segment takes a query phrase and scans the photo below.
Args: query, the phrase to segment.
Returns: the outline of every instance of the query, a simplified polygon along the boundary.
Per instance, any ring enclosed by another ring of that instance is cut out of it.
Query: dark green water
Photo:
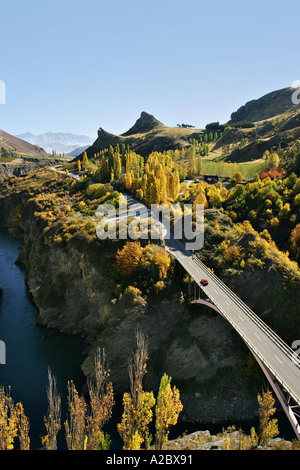
[[[51,334],[48,329],[36,326],[37,311],[28,294],[24,281],[24,274],[20,268],[14,264],[23,242],[9,236],[6,230],[0,228],[0,284],[3,291],[3,295],[0,301],[0,340],[4,341],[6,346],[6,364],[0,364],[0,385],[11,386],[11,394],[15,402],[23,403],[25,413],[30,421],[30,429],[31,449],[37,449],[41,447],[40,436],[44,435],[46,431],[43,422],[43,418],[47,411],[48,406],[46,392],[48,381],[48,366],[57,380],[58,388],[62,398],[62,422],[66,419],[67,407],[67,381],[73,379],[79,391],[85,381],[80,369],[83,358],[82,351],[84,346],[81,338],[72,336],[55,333]],[[64,432],[60,431],[60,447],[64,446]]]
[[[29,296],[24,282],[25,274],[15,263],[23,240],[18,240],[9,236],[6,230],[0,228],[0,283],[4,294],[0,302],[0,340],[4,341],[6,346],[6,364],[0,364],[0,385],[11,386],[11,394],[15,401],[23,404],[26,416],[30,419],[30,437],[32,450],[41,448],[41,438],[46,432],[43,421],[48,406],[46,392],[48,381],[47,371],[49,366],[57,381],[58,387],[62,400],[62,423],[67,419],[67,381],[73,379],[79,392],[86,381],[80,368],[84,358],[82,352],[84,348],[84,343],[80,337],[55,333],[36,325],[37,311]],[[212,434],[219,432],[228,425],[235,424],[246,432],[250,431],[251,425],[257,427],[257,422],[242,422],[238,423],[217,424],[213,426],[204,426],[184,424],[179,424],[171,431],[170,438],[176,438],[186,431],[191,432],[208,429]],[[122,449],[122,443],[117,431],[117,423],[120,422],[122,411],[121,401],[118,397],[112,419],[105,428],[112,438],[112,449]],[[280,411],[276,416],[279,420],[280,436],[290,440],[294,439],[294,434],[284,414]],[[64,429],[63,426],[58,439],[58,449],[65,449]]]

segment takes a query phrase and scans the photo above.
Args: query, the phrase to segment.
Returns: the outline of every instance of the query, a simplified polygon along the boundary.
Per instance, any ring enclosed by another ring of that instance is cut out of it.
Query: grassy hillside
[[[119,149],[123,156],[129,150],[143,157],[145,162],[151,153],[167,153],[179,166],[182,179],[200,176],[196,166],[196,171],[184,170],[184,164],[188,168],[189,152],[194,147],[196,161],[199,155],[202,160],[201,170],[202,174],[214,174],[230,178],[236,171],[240,171],[245,178],[250,179],[271,168],[272,162],[270,155],[275,153],[280,157],[275,166],[288,171],[297,171],[300,167],[299,160],[300,138],[300,111],[299,106],[293,104],[292,97],[296,89],[286,88],[268,94],[258,99],[247,103],[232,114],[229,122],[222,124],[218,122],[208,123],[204,129],[194,129],[186,125],[179,125],[175,127],[167,127],[150,114],[142,112],[140,117],[128,131],[121,135],[114,135],[100,128],[98,132],[98,136],[93,145],[86,149],[88,159],[98,166],[103,155],[107,155],[109,148]],[[78,158],[82,161],[83,153],[79,156],[72,161],[76,163]]]
[[[17,157],[21,155],[30,156],[40,157],[44,157],[48,155],[43,149],[35,145],[33,145],[25,141],[5,132],[2,130],[0,130],[0,157],[5,159],[10,160]]]

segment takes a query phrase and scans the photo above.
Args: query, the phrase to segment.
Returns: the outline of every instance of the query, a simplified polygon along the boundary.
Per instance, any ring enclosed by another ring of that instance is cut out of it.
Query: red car
[[[203,286],[207,286],[208,285],[208,281],[205,279],[203,279],[202,278],[201,283]]]

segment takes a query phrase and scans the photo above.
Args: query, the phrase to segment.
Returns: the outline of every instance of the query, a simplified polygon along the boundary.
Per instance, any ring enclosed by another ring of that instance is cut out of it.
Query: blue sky
[[[0,128],[12,134],[19,134],[28,131],[37,134],[49,131],[85,134],[95,139],[99,126],[112,133],[122,133],[131,127],[142,111],[148,112],[167,125],[175,126],[179,123],[188,123],[200,128],[213,121],[227,122],[231,113],[246,102],[271,91],[290,86],[294,80],[300,80],[299,41],[299,0],[272,1],[266,0],[243,2],[234,0],[207,2],[200,0],[179,1],[175,0],[108,0],[59,0],[1,0],[0,13],[0,42],[1,46],[0,77],[6,84],[6,105],[0,105]]]

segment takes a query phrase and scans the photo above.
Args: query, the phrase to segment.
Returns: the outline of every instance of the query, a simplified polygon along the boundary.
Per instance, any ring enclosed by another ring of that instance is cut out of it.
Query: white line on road
[[[282,364],[282,362],[275,354],[276,359]]]
[[[255,336],[260,340],[262,339],[255,333]]]

